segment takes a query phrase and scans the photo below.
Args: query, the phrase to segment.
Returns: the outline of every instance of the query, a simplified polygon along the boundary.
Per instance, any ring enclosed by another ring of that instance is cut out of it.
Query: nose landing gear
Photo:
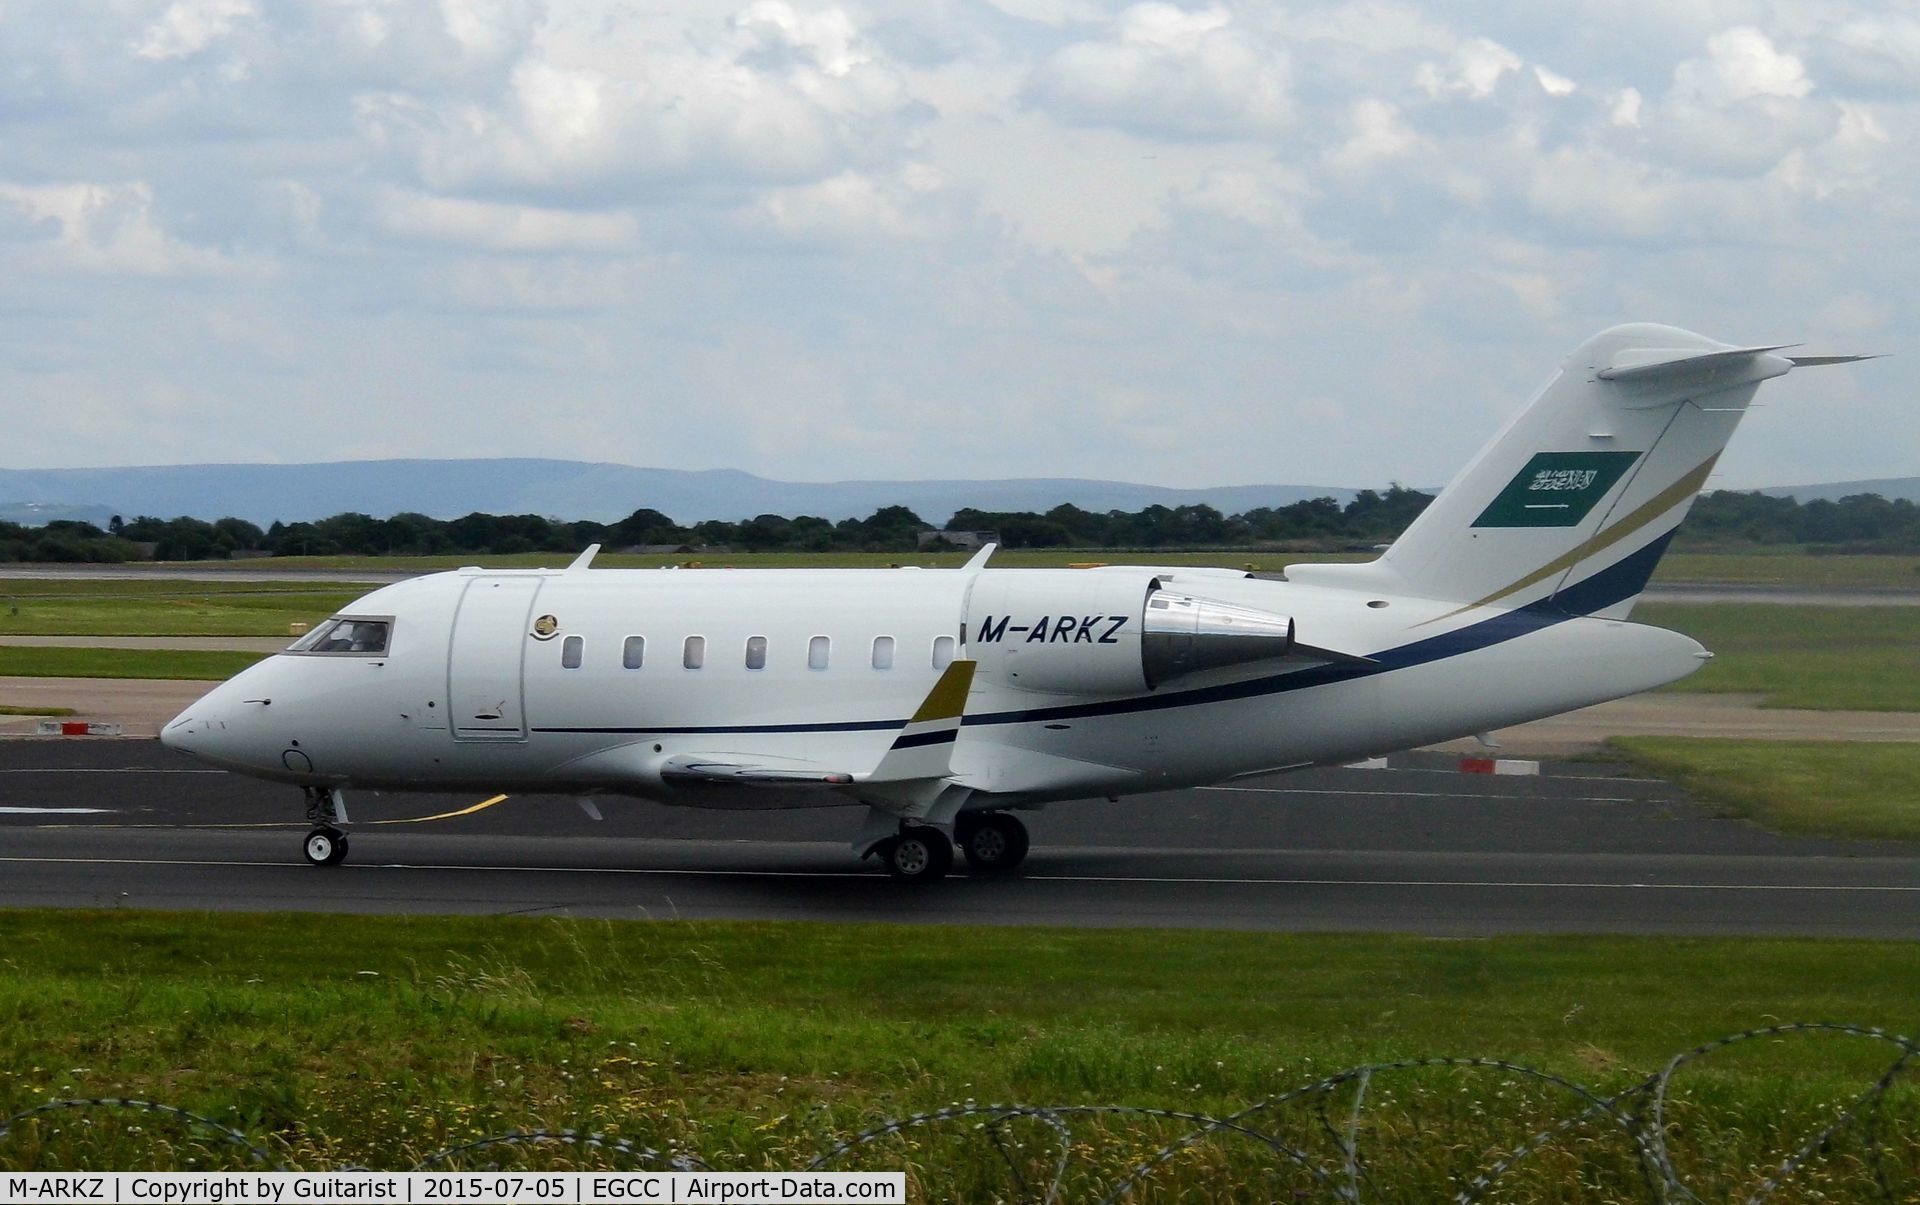
[[[340,830],[329,827],[317,827],[306,836],[303,849],[306,859],[312,864],[318,866],[335,866],[344,860],[349,850],[348,838]]]
[[[303,844],[303,852],[307,860],[315,866],[334,866],[345,860],[349,849],[348,838],[340,826],[349,824],[344,798],[337,788],[308,787],[304,789],[307,802],[306,818],[317,826],[307,834]]]

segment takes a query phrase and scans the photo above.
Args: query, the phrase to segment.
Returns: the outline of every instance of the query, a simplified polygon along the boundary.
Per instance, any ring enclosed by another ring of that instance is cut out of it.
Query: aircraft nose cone
[[[159,735],[160,742],[164,747],[190,753],[195,751],[195,732],[201,725],[197,722],[195,711],[191,709],[176,717],[163,727]]]

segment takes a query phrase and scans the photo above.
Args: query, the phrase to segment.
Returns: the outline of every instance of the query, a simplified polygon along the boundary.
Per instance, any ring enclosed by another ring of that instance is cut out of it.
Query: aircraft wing
[[[855,775],[849,772],[797,764],[767,764],[758,760],[724,760],[723,756],[711,757],[680,755],[669,759],[659,767],[661,778],[668,783],[678,785],[709,784],[783,789],[830,788],[848,785],[855,781]]]
[[[951,664],[872,769],[857,772],[792,758],[741,753],[681,754],[669,758],[657,769],[661,779],[669,785],[755,787],[779,790],[847,788],[860,784],[891,784],[945,779],[949,771],[950,754],[959,729],[976,662],[961,660]]]

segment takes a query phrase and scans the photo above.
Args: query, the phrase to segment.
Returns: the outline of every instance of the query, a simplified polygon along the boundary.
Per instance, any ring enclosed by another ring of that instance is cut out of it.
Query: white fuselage
[[[1557,615],[1540,606],[1501,611],[1260,579],[1226,570],[1111,568],[1085,570],[478,571],[441,572],[370,593],[342,614],[389,619],[392,641],[379,655],[278,654],[221,686],[168,727],[169,740],[210,761],[266,778],[310,786],[574,793],[611,792],[688,802],[660,768],[682,756],[861,770],[876,764],[952,658],[979,661],[951,759],[951,780],[982,806],[1139,792],[1213,782],[1260,770],[1349,759],[1479,732],[1652,688],[1698,667],[1702,649],[1688,637],[1620,621]],[[1149,584],[1293,618],[1302,642],[1374,661],[1274,660],[1206,669],[1151,687],[1115,688],[1139,656],[1139,623],[1125,605]]]

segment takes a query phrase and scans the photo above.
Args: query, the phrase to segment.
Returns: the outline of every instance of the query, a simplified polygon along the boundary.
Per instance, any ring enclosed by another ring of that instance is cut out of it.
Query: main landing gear
[[[317,826],[307,834],[303,844],[303,852],[307,860],[315,866],[334,866],[344,861],[349,851],[348,837],[340,826],[348,823],[344,799],[337,789],[304,787],[307,802],[306,818]]]
[[[1003,812],[985,812],[959,816],[956,825],[956,841],[970,865],[977,871],[989,873],[1012,869],[1023,861],[1029,851],[1029,836],[1025,825],[1013,815]]]
[[[1012,869],[1023,861],[1029,849],[1029,835],[1021,820],[1002,811],[961,814],[956,821],[951,842],[939,829],[926,826],[910,826],[881,842],[874,850],[890,876],[906,882],[929,882],[944,877],[952,867],[956,846],[975,872],[992,873]]]

